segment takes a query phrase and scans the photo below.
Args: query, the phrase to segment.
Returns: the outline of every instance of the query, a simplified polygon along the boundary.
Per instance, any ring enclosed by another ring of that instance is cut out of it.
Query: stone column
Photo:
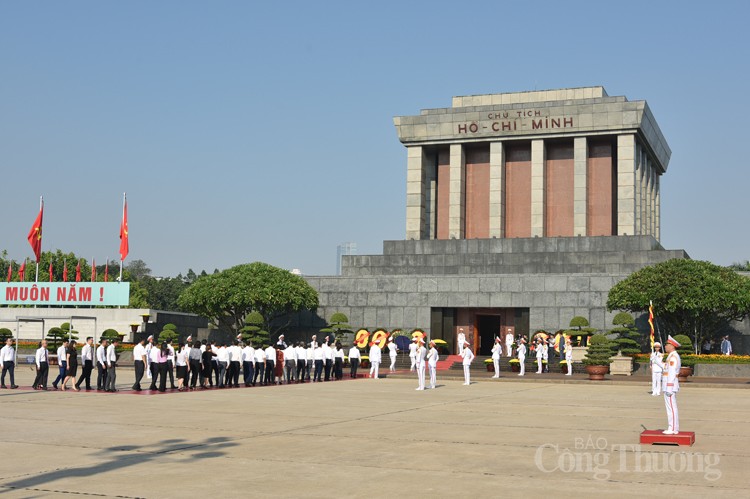
[[[532,140],[531,145],[531,237],[545,237],[545,167],[546,157],[544,144],[544,140]]]
[[[412,146],[407,148],[407,178],[406,201],[406,239],[422,239],[424,234],[426,215],[426,202],[425,170],[424,172],[425,160],[424,149],[420,146]]]
[[[655,238],[660,242],[660,176],[656,174],[655,181],[655,208],[654,212],[655,220]]]
[[[636,171],[635,167],[636,155],[636,146],[635,135],[631,134],[618,135],[617,142],[617,235],[636,235],[636,220],[635,215],[636,211]]]
[[[574,199],[573,203],[574,215],[574,221],[573,234],[577,236],[587,236],[587,139],[584,137],[576,137],[574,140]]]
[[[449,238],[464,239],[465,221],[465,156],[462,144],[451,144],[450,149],[450,183],[449,206]]]
[[[505,187],[504,176],[505,167],[503,142],[490,142],[490,174],[489,197],[489,237],[504,237],[505,212],[504,199],[505,199],[504,192]]]

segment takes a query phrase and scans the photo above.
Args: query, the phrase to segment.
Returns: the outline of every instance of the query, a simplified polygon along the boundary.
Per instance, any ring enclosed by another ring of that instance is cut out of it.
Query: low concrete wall
[[[715,377],[738,378],[750,378],[750,364],[696,364],[694,368],[694,376],[699,377]]]

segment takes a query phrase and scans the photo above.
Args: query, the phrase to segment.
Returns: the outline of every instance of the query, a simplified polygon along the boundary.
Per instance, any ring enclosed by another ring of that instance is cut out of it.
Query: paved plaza
[[[697,432],[694,447],[636,446],[643,425],[650,429],[665,427],[663,399],[649,396],[647,383],[601,384],[519,380],[508,372],[500,383],[482,379],[467,387],[458,379],[444,379],[435,390],[415,391],[416,379],[365,379],[312,384],[155,394],[13,390],[0,390],[0,410],[4,428],[0,451],[0,494],[10,498],[67,497],[72,494],[108,497],[481,497],[591,497],[657,496],[736,497],[749,495],[746,470],[750,468],[750,397],[746,388],[685,384],[679,396],[682,429]],[[132,382],[131,369],[121,369],[117,384],[124,389]],[[18,369],[18,384],[27,387],[32,383],[28,367]]]

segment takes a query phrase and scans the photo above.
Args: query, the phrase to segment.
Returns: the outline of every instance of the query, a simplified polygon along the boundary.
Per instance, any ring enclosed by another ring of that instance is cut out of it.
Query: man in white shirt
[[[119,339],[113,339],[111,343],[107,348],[106,356],[107,368],[107,378],[105,387],[105,391],[110,392],[114,392],[118,391],[116,388],[116,367],[117,357],[116,348],[119,343]]]
[[[42,340],[39,347],[36,351],[35,356],[35,362],[37,371],[35,379],[31,389],[38,390],[46,390],[48,369],[48,359],[47,340]]]
[[[430,347],[429,351],[427,355],[427,362],[429,370],[430,376],[430,389],[435,389],[436,385],[436,367],[439,356],[436,346],[435,341],[430,341],[429,345]]]
[[[106,351],[108,343],[108,340],[103,338],[96,350],[97,370],[98,370],[97,381],[97,391],[105,390],[107,373],[106,360]],[[140,344],[142,346],[145,341],[142,340]],[[141,372],[141,377],[143,376],[143,372]]]
[[[259,379],[262,386],[264,383],[265,353],[264,346],[261,343],[255,351],[255,370],[252,385],[255,386],[258,379]]]
[[[241,359],[242,361],[243,375],[244,387],[250,387],[253,381],[255,358],[255,351],[250,341],[248,341],[242,349]]]
[[[371,346],[369,353],[369,360],[371,365],[369,377],[376,379],[379,379],[379,366],[381,362],[381,349],[377,343],[373,342],[372,341]]]
[[[275,348],[271,344],[265,350],[265,377],[263,385],[275,385],[274,376],[274,371],[276,360],[276,352]]]
[[[229,386],[237,388],[239,387],[239,377],[242,365],[242,349],[240,348],[238,340],[233,340],[231,347],[228,348],[229,352]]]
[[[67,363],[66,359],[68,343],[69,343],[67,339],[63,339],[61,346],[57,350],[57,359],[58,363],[59,371],[58,377],[53,381],[52,385],[55,390],[57,390],[57,384],[65,379],[67,370]]]
[[[6,373],[9,373],[10,381],[10,388],[15,389],[19,387],[15,383],[14,375],[15,361],[15,350],[13,346],[13,338],[6,338],[6,344],[0,350],[0,364],[2,364],[2,371],[0,379],[0,388],[8,388],[5,384],[5,379]]]
[[[333,350],[330,346],[327,341],[321,345],[323,355],[324,367],[325,376],[324,378],[326,382],[330,380],[331,369],[333,364]]]
[[[146,371],[146,376],[148,379],[152,379],[152,374],[153,372],[151,366],[151,360],[152,358],[151,353],[154,348],[154,339],[153,335],[149,335],[146,340],[145,348],[146,354],[146,363],[145,367]]]
[[[295,379],[296,369],[296,362],[297,358],[296,351],[296,346],[295,348],[292,342],[283,350],[284,357],[285,371],[285,375],[286,383],[289,384]]]
[[[81,384],[85,379],[85,386],[87,391],[91,391],[91,373],[93,369],[94,354],[93,341],[93,337],[87,337],[86,342],[81,351],[81,357],[83,364],[82,369],[82,373],[75,385],[76,388],[80,389]]]
[[[323,350],[321,346],[317,346],[313,348],[314,368],[314,373],[313,382],[318,382],[322,381],[322,373],[324,365],[324,357]]]
[[[305,380],[306,364],[307,352],[303,342],[299,341],[296,348],[297,362],[297,370],[296,374],[298,383],[303,383]]]
[[[170,384],[172,390],[177,389],[177,387],[174,382],[174,373],[175,359],[176,355],[175,354],[175,350],[170,341],[167,346],[168,347],[167,364],[167,373],[169,376]]]
[[[217,355],[215,359],[218,363],[218,373],[217,388],[225,388],[225,379],[227,371],[229,361],[229,357],[226,346],[222,342],[217,350]]]
[[[160,373],[159,370],[159,358],[160,348],[154,344],[150,350],[148,356],[148,362],[150,367],[151,377],[151,384],[148,390],[155,391],[158,389],[157,384]],[[148,349],[148,344],[146,348]]]
[[[361,355],[359,350],[356,345],[352,345],[350,349],[348,354],[350,365],[350,378],[356,379],[357,375],[357,371],[360,363]]]
[[[142,339],[134,346],[133,353],[135,376],[135,381],[132,387],[133,391],[141,391],[142,389],[140,383],[144,375],[146,364],[147,366],[147,355],[145,346],[146,340]],[[103,340],[103,344],[107,340]],[[105,366],[105,373],[106,371],[106,364]],[[97,357],[98,355],[98,349],[97,351]]]

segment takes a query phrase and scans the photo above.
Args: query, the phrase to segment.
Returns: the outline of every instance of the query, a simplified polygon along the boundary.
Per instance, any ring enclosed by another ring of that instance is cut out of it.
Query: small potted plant
[[[512,372],[516,372],[516,373],[520,372],[520,362],[517,358],[513,358],[509,360],[509,364]]]
[[[484,362],[488,372],[494,372],[494,366],[493,359],[489,358],[491,359],[485,359]]]
[[[589,380],[604,380],[604,375],[608,373],[610,362],[611,364],[612,351],[610,342],[606,336],[602,334],[596,334],[590,337],[588,344],[588,350],[583,361],[586,371],[589,375]]]
[[[360,367],[365,368],[366,368],[370,367],[369,356],[366,355],[362,355],[360,359]]]
[[[685,335],[677,335],[673,338],[681,345],[677,350],[681,357],[681,366],[680,371],[678,374],[678,378],[679,382],[688,382],[687,378],[693,374],[693,367],[696,361],[686,358],[686,356],[693,354],[693,346],[689,337]]]
[[[567,374],[567,360],[564,359],[559,362],[559,364],[561,369],[561,373],[566,374]]]

